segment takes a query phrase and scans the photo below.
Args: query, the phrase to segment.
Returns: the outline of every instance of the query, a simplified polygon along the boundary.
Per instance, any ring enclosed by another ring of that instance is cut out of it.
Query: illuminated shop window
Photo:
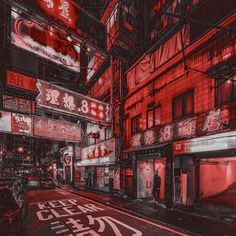
[[[141,131],[141,122],[142,116],[140,115],[142,114],[138,115],[132,118],[131,121],[131,134],[133,134],[137,133]]]
[[[194,113],[194,91],[192,90],[173,98],[173,103],[172,101],[173,107],[173,119],[176,119],[190,115]]]

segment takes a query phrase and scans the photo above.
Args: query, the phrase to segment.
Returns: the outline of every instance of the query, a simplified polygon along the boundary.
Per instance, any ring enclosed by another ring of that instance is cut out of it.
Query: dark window
[[[192,90],[174,98],[173,101],[173,119],[176,119],[190,115],[194,113],[194,91]]]
[[[134,134],[140,131],[141,131],[141,114],[137,116],[136,116],[131,119],[131,134]]]
[[[161,109],[159,105],[158,107],[156,107],[152,109],[147,111],[147,129],[148,129],[154,126],[160,125],[161,121]]]
[[[112,128],[111,127],[107,127],[106,129],[105,127],[105,140],[111,139],[112,137]]]
[[[226,79],[217,79],[216,82],[216,103],[217,105],[221,105],[227,103],[227,102],[236,101],[236,81],[235,83],[233,79],[224,80]]]

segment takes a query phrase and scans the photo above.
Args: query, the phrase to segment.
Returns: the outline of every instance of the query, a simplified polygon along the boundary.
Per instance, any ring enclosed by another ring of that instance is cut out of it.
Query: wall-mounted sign
[[[84,41],[89,42],[92,46],[96,46],[99,50],[106,51],[106,41],[107,34],[105,25],[95,18],[88,14],[82,10],[76,5],[76,1],[66,0],[20,0],[21,4],[23,3],[29,8],[34,8],[37,13],[42,17],[49,16],[50,20],[52,24],[60,24],[64,25],[68,28],[75,32],[76,36],[80,37],[80,41]],[[88,48],[91,45],[87,44]]]
[[[12,113],[11,122],[11,132],[16,133],[29,135],[33,135],[33,125],[32,116],[20,114]]]
[[[142,133],[135,134],[131,139],[131,147],[136,148],[153,145],[155,143],[161,143],[186,138],[191,138],[209,133],[223,131],[228,129],[230,121],[230,113],[229,108],[217,108],[219,109],[208,111],[210,112],[200,114],[196,116],[166,125],[162,126],[161,125],[153,128]]]
[[[106,165],[115,164],[115,157],[113,154],[112,156],[108,156],[101,158],[88,159],[82,160],[77,162],[77,166],[84,166],[99,165]]]
[[[161,150],[160,148],[150,148],[152,149],[140,150],[135,153],[137,158],[145,158],[158,157],[162,156],[164,154]]]
[[[0,111],[0,131],[7,132],[11,132],[11,114],[10,112]]]
[[[47,15],[51,16],[56,19],[60,21],[67,26],[71,28],[76,29],[77,12],[75,7],[70,0],[36,0],[39,6]]]
[[[228,132],[211,135],[205,136],[184,141],[178,141],[174,142],[173,147],[174,156],[175,155],[188,154],[197,153],[213,151],[225,150],[230,149],[235,149],[236,147],[236,131],[231,131],[233,132]]]
[[[67,35],[63,35],[51,25],[49,26],[41,22],[38,22],[34,19],[29,19],[24,17],[23,14],[18,13],[16,9],[14,9],[11,16],[12,18],[12,25],[11,40],[13,44],[25,50],[29,51],[56,63],[64,66],[74,71],[79,72],[80,70],[80,57],[79,50],[77,43],[67,40]]]
[[[224,126],[228,124],[229,122],[229,110],[227,109],[222,109],[218,108],[217,110],[212,110],[207,113],[203,124],[202,131],[205,132],[210,132],[217,131],[220,129],[224,129]]]
[[[97,144],[86,147],[81,149],[81,160],[86,159],[102,158],[104,157],[112,155],[111,154],[111,153],[115,152],[115,141],[116,140],[112,139]]]
[[[21,89],[32,92],[37,92],[36,85],[37,80],[36,79],[19,73],[9,70],[7,70],[6,77],[6,83],[9,87],[10,86]]]
[[[9,110],[20,111],[26,113],[35,113],[35,105],[34,101],[27,99],[15,97],[7,95],[3,95],[3,106],[4,108]]]
[[[77,142],[81,140],[81,127],[75,124],[62,121],[49,119],[47,118],[34,116],[34,135],[37,136],[51,138],[55,139],[60,140],[72,141]]]
[[[62,87],[51,84],[44,81],[38,80],[37,85],[39,92],[38,98],[36,98],[38,106],[54,110],[61,112],[75,115],[87,118],[92,120],[108,122],[110,121],[110,105],[106,103],[99,101],[83,95],[66,89]]]

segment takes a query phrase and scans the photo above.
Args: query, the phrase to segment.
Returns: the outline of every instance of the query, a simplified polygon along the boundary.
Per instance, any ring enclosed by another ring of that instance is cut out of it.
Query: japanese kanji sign
[[[110,121],[110,105],[106,103],[102,102],[72,91],[62,88],[62,87],[51,84],[44,81],[38,80],[37,85],[38,91],[39,89],[39,94],[37,98],[36,98],[38,106],[59,111],[59,112],[71,114],[87,118],[88,119],[99,121],[108,122]]]

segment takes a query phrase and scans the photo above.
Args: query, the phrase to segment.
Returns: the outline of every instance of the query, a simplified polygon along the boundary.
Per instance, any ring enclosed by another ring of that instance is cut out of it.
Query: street
[[[28,219],[27,230],[29,236],[49,236],[53,235],[72,236],[74,235],[79,236],[85,235],[100,236],[98,235],[110,236],[115,235],[120,236],[124,235],[125,236],[134,235],[139,236],[144,235],[148,236],[155,235],[165,236],[182,235],[188,235],[169,228],[126,213],[98,203],[96,202],[65,191],[61,189],[55,189],[53,190],[32,190],[27,192],[26,195],[28,206]]]

